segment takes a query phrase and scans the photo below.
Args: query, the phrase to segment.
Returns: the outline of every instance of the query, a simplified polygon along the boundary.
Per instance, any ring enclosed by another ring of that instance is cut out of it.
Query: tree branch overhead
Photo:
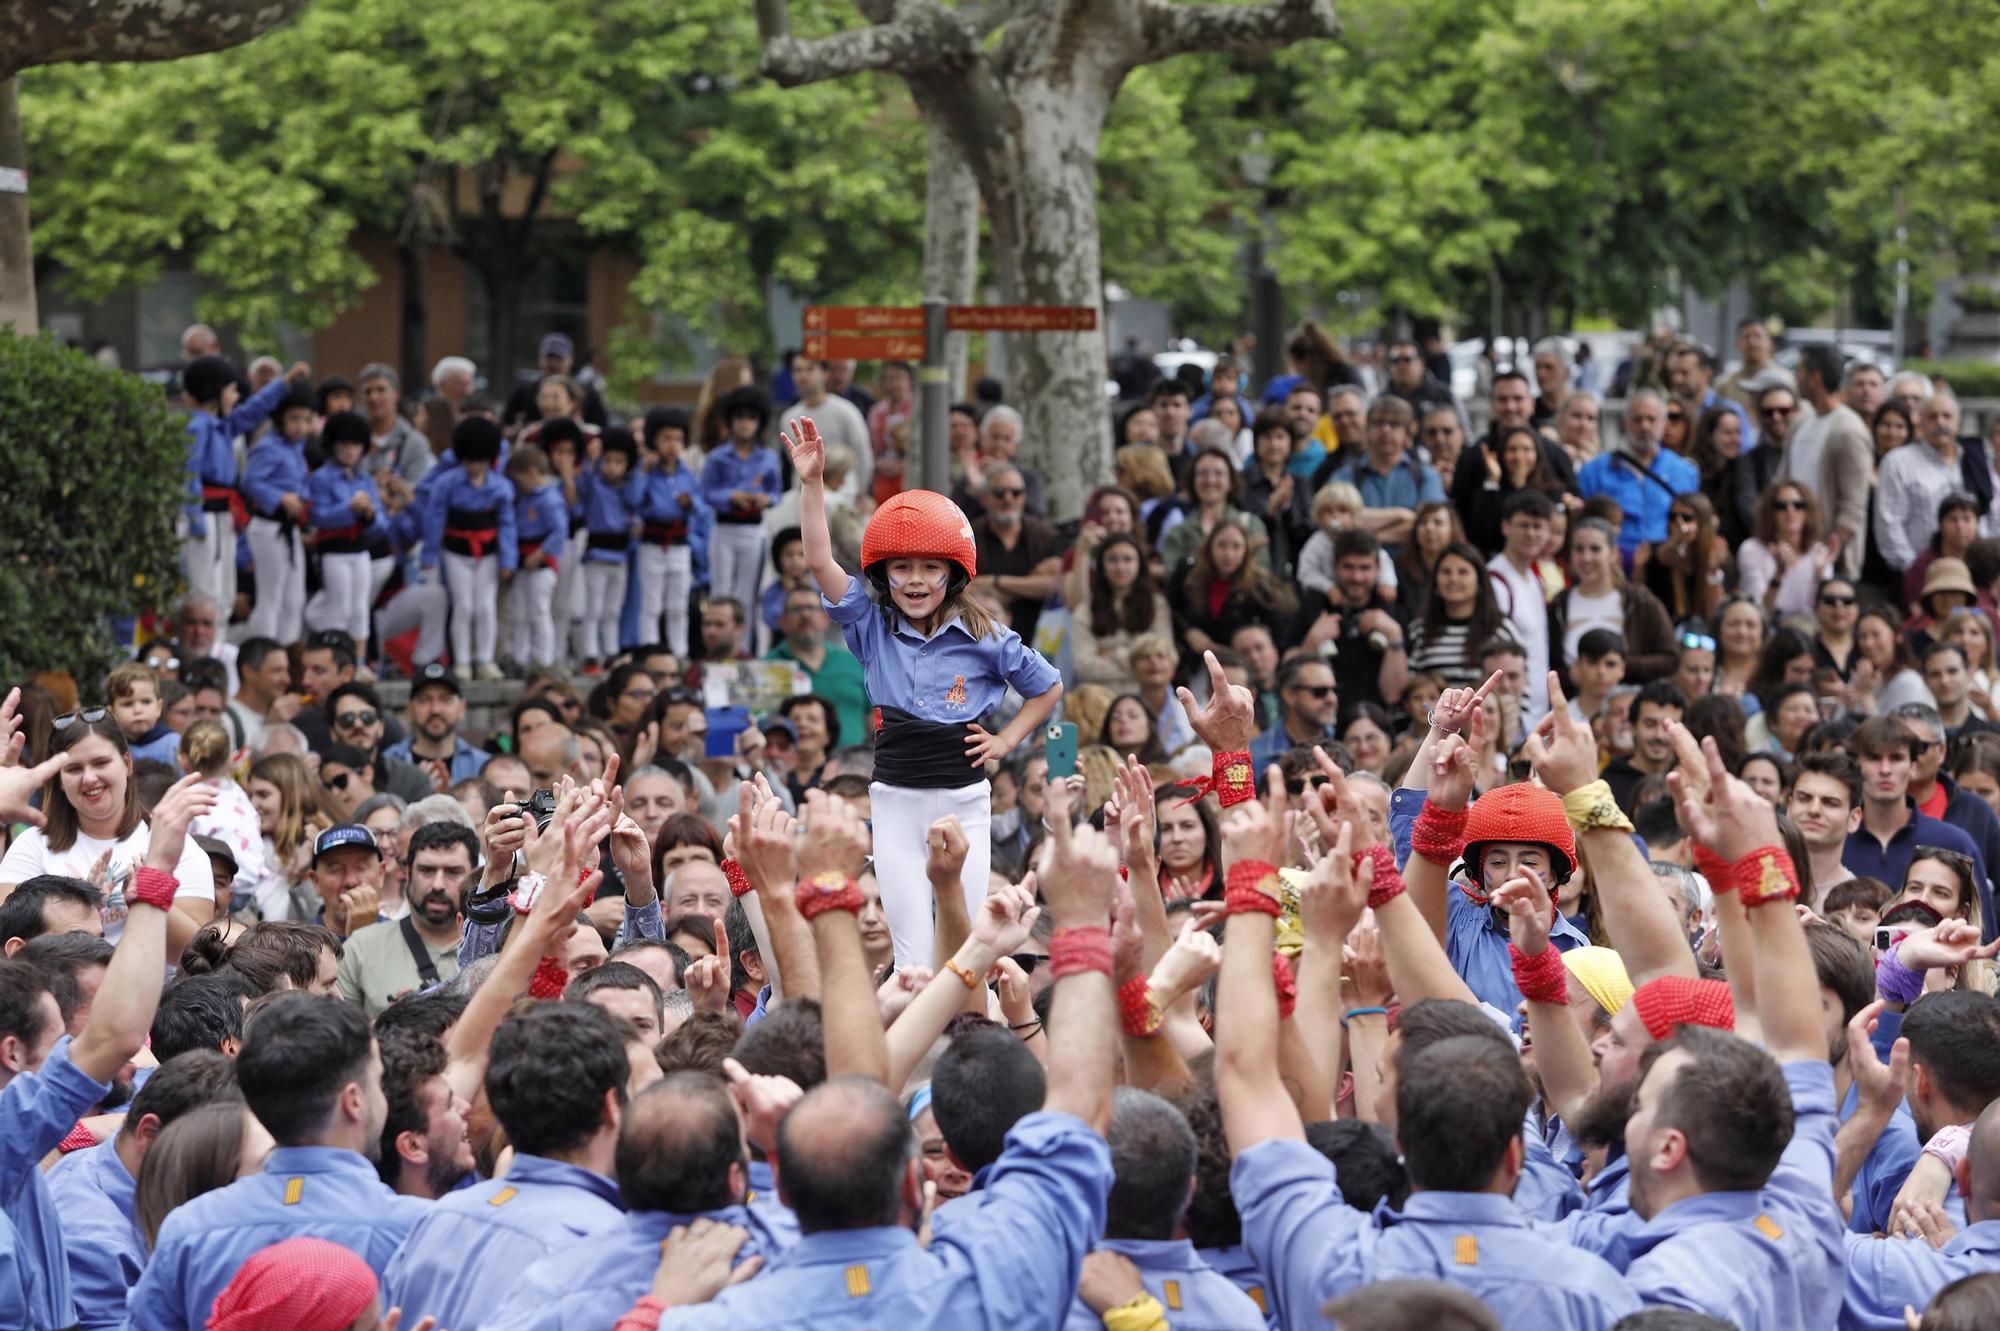
[[[1181,4],[1168,0],[1141,0],[1140,22],[1144,49],[1141,60],[1148,63],[1179,55],[1211,50],[1253,54],[1272,51],[1297,40],[1337,37],[1340,27],[1333,0],[1278,0],[1256,5],[1216,4]]]

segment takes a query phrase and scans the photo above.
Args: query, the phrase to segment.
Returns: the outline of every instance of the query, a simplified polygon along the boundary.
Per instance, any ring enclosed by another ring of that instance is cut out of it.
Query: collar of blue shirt
[[[303,1146],[289,1148],[279,1147],[272,1150],[266,1158],[263,1172],[273,1174],[321,1174],[350,1173],[363,1174],[370,1178],[379,1178],[375,1165],[358,1152],[344,1148],[332,1147]]]
[[[1627,1236],[1631,1256],[1635,1258],[1679,1233],[1705,1223],[1745,1222],[1754,1220],[1764,1209],[1761,1194],[1756,1191],[1725,1191],[1699,1194],[1676,1201],[1630,1231]]]
[[[1098,1248],[1118,1253],[1132,1260],[1140,1269],[1167,1272],[1182,1272],[1207,1270],[1207,1264],[1196,1251],[1191,1241],[1186,1239],[1165,1240],[1107,1239],[1097,1244]]]
[[[1949,1241],[1941,1251],[1951,1255],[1970,1255],[1993,1256],[2000,1255],[2000,1220],[1989,1220],[1971,1224]]]
[[[529,1154],[517,1154],[505,1177],[507,1183],[571,1187],[590,1192],[623,1209],[621,1195],[616,1181],[577,1165]]]
[[[1431,1221],[1506,1226],[1527,1228],[1528,1221],[1510,1197],[1487,1193],[1428,1191],[1413,1193],[1400,1211],[1391,1210],[1385,1203],[1378,1204],[1376,1215],[1384,1226],[1403,1221]]]

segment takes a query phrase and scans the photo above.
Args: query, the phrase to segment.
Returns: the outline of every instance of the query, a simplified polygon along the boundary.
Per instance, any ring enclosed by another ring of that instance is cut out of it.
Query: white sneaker
[[[477,680],[491,682],[503,680],[505,676],[496,663],[490,662],[484,662],[476,666],[472,676]]]

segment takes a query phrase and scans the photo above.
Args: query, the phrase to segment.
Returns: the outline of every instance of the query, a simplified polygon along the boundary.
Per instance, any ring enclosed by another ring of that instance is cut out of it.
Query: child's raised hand
[[[811,418],[803,415],[794,421],[792,432],[781,432],[791,454],[794,467],[802,484],[818,484],[823,482],[825,458],[825,446],[823,438]]]

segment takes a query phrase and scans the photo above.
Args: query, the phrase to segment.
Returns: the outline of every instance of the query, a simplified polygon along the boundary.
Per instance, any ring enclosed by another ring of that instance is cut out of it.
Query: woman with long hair
[[[1119,753],[1136,755],[1143,765],[1164,764],[1169,757],[1163,745],[1155,713],[1144,698],[1136,691],[1123,694],[1113,700],[1106,713],[1102,739]]]
[[[1757,500],[1752,535],[1737,550],[1738,594],[1759,601],[1773,620],[1800,618],[1812,615],[1819,583],[1828,576],[1836,556],[1822,538],[1821,518],[1816,501],[1810,490],[1796,480],[1787,479],[1771,484]]]
[[[1803,684],[1811,688],[1816,666],[1811,640],[1795,629],[1780,628],[1771,634],[1761,649],[1756,670],[1750,682],[1749,692],[1758,698],[1763,711],[1768,711],[1778,690],[1787,685]]]
[[[1398,590],[1398,609],[1406,622],[1420,615],[1437,559],[1450,545],[1468,543],[1457,511],[1446,501],[1430,501],[1419,505],[1415,512],[1411,535],[1394,561]]]
[[[1731,403],[1720,403],[1702,412],[1696,420],[1688,453],[1698,468],[1702,492],[1708,496],[1718,514],[1718,528],[1732,547],[1741,543],[1753,527],[1753,512],[1741,493],[1747,489],[1747,469],[1742,465],[1743,419]]]
[[[214,837],[228,846],[237,863],[236,881],[251,883],[264,878],[267,868],[260,815],[231,769],[231,747],[229,734],[217,721],[196,721],[182,733],[178,753],[183,769],[201,776],[203,784],[216,790],[216,801],[210,811],[196,817],[189,825],[189,835]],[[218,901],[218,913],[227,914],[230,908]]]
[[[1901,906],[1919,902],[1938,916],[1963,920],[1977,927],[1983,927],[1981,899],[1975,883],[1973,859],[1959,852],[1934,846],[1919,846],[1912,854],[1902,889],[1883,911],[1885,921]],[[1979,960],[1958,968],[1949,985],[1956,990],[1993,991],[1993,963]]]
[[[1968,699],[1977,714],[1991,720],[1995,710],[1992,695],[1996,675],[1994,630],[1992,622],[1982,610],[1965,609],[1952,612],[1939,628],[1938,640],[1955,643],[1965,655],[1968,665]]]
[[[1662,439],[1662,447],[1684,457],[1690,454],[1695,423],[1700,414],[1699,404],[1687,397],[1675,394],[1667,401]]]
[[[1922,675],[1893,608],[1874,606],[1862,611],[1856,621],[1855,636],[1861,659],[1857,662],[1844,692],[1846,710],[1858,715],[1887,715],[1906,703],[1919,703],[1934,707],[1936,702]]]
[[[1234,522],[1248,535],[1258,562],[1268,567],[1268,528],[1262,519],[1237,507],[1241,497],[1242,477],[1225,450],[1205,447],[1189,464],[1182,484],[1186,510],[1182,521],[1167,531],[1159,543],[1165,565],[1170,571],[1183,567],[1219,525]]]
[[[714,365],[706,377],[697,400],[694,417],[696,424],[695,437],[688,441],[689,447],[686,459],[690,465],[699,466],[704,452],[721,444],[728,435],[728,423],[720,415],[719,406],[722,399],[735,389],[753,384],[754,376],[750,363],[741,357],[725,356]]]
[[[1169,601],[1181,607],[1183,644],[1192,657],[1227,645],[1236,631],[1247,624],[1260,623],[1270,629],[1275,639],[1283,640],[1283,631],[1297,611],[1298,602],[1290,587],[1254,560],[1249,536],[1238,522],[1227,521],[1219,523],[1203,540],[1191,564],[1175,573],[1175,591]]]
[[[250,770],[246,791],[258,818],[265,870],[254,879],[238,874],[234,894],[237,900],[252,905],[257,919],[279,921],[293,919],[311,913],[310,863],[313,845],[319,833],[344,821],[330,796],[311,769],[297,754],[271,754],[257,761]]]
[[[1449,687],[1474,687],[1481,681],[1479,660],[1475,654],[1491,637],[1513,637],[1505,617],[1501,614],[1484,563],[1477,550],[1467,544],[1456,543],[1443,550],[1433,567],[1422,613],[1411,625],[1408,634],[1409,669],[1414,672],[1434,671],[1443,676]]]
[[[1141,543],[1130,533],[1108,536],[1096,549],[1091,571],[1088,601],[1071,612],[1073,669],[1078,682],[1102,685],[1116,692],[1128,692],[1137,686],[1126,659],[1133,642],[1149,633],[1171,633],[1172,615],[1166,599],[1153,581]]]
[[[1670,505],[1666,539],[1642,550],[1644,583],[1664,603],[1675,622],[1695,616],[1707,619],[1725,598],[1731,563],[1731,549],[1718,533],[1714,507],[1706,495],[1698,491],[1675,497]]]
[[[1604,628],[1622,635],[1626,646],[1625,683],[1642,683],[1673,673],[1677,664],[1677,649],[1671,619],[1651,591],[1626,583],[1618,557],[1616,528],[1600,517],[1582,517],[1573,522],[1564,559],[1574,582],[1552,600],[1551,644],[1560,644],[1559,664],[1566,670],[1574,664],[1581,636],[1593,629]]]
[[[1098,486],[1087,498],[1076,541],[1065,553],[1060,593],[1064,604],[1072,608],[1082,606],[1089,597],[1089,581],[1097,546],[1112,535],[1124,534],[1137,536],[1149,561],[1155,556],[1147,540],[1139,517],[1140,505],[1137,497],[1118,484]]]
[[[1813,645],[1816,669],[1830,671],[1843,684],[1849,679],[1861,658],[1855,638],[1855,629],[1858,617],[1858,594],[1855,584],[1836,576],[1821,583],[1816,600]]]
[[[1476,547],[1497,552],[1504,543],[1501,530],[1502,509],[1508,496],[1520,489],[1536,489],[1561,504],[1569,497],[1548,461],[1540,434],[1526,425],[1501,428],[1492,446],[1478,451],[1485,464],[1484,477],[1460,470],[1463,483],[1455,485],[1451,496],[1463,517],[1466,530]]]
[[[1147,542],[1157,549],[1167,521],[1182,512],[1181,502],[1175,491],[1172,472],[1162,449],[1150,444],[1130,444],[1119,447],[1114,454],[1114,479],[1117,487],[1135,496],[1139,503],[1139,517],[1144,526]]]
[[[1915,419],[1906,405],[1894,398],[1888,398],[1877,410],[1870,426],[1877,464],[1890,452],[1908,443],[1917,436]]]
[[[91,882],[106,892],[104,937],[114,942],[123,933],[124,885],[144,863],[150,844],[150,825],[139,800],[127,743],[118,722],[102,707],[55,717],[49,744],[49,757],[62,759],[57,772],[43,786],[40,803],[46,826],[29,828],[14,841],[0,861],[0,887],[8,890],[40,874],[55,874]],[[213,874],[207,854],[188,836],[174,871],[180,885],[167,921],[168,956],[176,956],[214,912]]]
[[[1748,714],[1753,714],[1760,707],[1752,688],[1770,620],[1759,601],[1738,595],[1725,601],[1715,617],[1717,643],[1716,666],[1712,691],[1739,699]]]
[[[1160,889],[1167,901],[1219,898],[1224,884],[1221,861],[1221,840],[1217,818],[1200,792],[1183,787],[1173,787],[1159,792],[1156,816]]]
[[[1393,747],[1392,722],[1386,709],[1371,701],[1362,701],[1352,705],[1339,731],[1340,738],[1352,757],[1357,771],[1366,771],[1380,777],[1389,760]]]
[[[161,1225],[170,1212],[195,1198],[258,1172],[275,1144],[273,1137],[239,1100],[221,1100],[204,1105],[173,1120],[154,1138],[138,1170],[133,1200],[135,1218],[148,1250],[156,1243]]]

